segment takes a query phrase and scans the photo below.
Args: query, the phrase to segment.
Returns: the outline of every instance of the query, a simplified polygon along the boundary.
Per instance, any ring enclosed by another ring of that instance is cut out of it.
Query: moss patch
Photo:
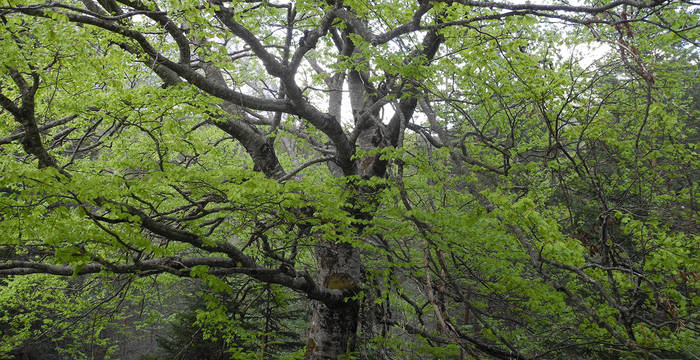
[[[309,337],[307,341],[306,350],[305,359],[310,359],[316,347],[315,341],[310,337]]]
[[[326,279],[325,286],[326,288],[331,289],[344,290],[357,288],[358,286],[357,282],[347,273],[336,273],[331,275]]]

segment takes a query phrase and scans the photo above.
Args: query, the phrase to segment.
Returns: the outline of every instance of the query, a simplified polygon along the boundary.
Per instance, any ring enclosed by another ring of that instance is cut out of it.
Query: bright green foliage
[[[73,359],[112,358],[119,358],[119,341],[120,325],[129,322],[134,315],[126,309],[143,300],[153,301],[154,297],[138,294],[139,282],[133,282],[123,279],[112,279],[111,283],[104,282],[97,278],[88,280],[79,278],[59,279],[54,276],[38,274],[4,281],[0,297],[0,333],[2,337],[1,356],[9,359],[40,356],[45,359],[69,358]],[[150,309],[141,308],[142,318]]]
[[[10,358],[37,341],[53,342],[52,352],[71,358],[116,358],[120,353],[119,335],[168,326],[151,358],[313,359],[330,357],[368,359],[567,358],[575,355],[586,359],[695,358],[700,355],[699,157],[698,10],[688,2],[582,2],[581,6],[452,1],[173,1],[85,0],[46,4],[23,0],[0,0],[0,327],[0,357]],[[332,279],[348,279],[347,286],[337,286]]]

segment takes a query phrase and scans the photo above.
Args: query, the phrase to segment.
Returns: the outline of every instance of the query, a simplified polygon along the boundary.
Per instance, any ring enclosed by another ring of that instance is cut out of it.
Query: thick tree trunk
[[[312,333],[308,340],[307,347],[307,359],[320,360],[337,360],[339,356],[348,355],[354,350],[359,306],[356,301],[350,301],[346,306],[331,306],[321,303],[317,303],[314,312]]]
[[[345,303],[335,304],[315,303],[311,330],[307,345],[307,359],[320,360],[335,360],[344,355],[349,355],[355,348],[360,309],[360,302],[355,299],[346,299]],[[360,251],[347,244],[331,243],[320,241],[316,253],[319,275],[319,283],[329,289],[348,290],[358,290],[362,277],[362,268]],[[356,71],[350,71],[347,77],[339,74],[328,80],[328,84],[334,91],[330,94],[329,111],[339,122],[341,118],[341,107],[343,99],[342,88],[346,79],[348,83],[350,104],[354,116],[360,115],[365,108],[369,98],[361,74]],[[362,125],[357,141],[359,149],[367,151],[374,149],[382,142],[382,135],[377,124],[371,123]],[[373,164],[378,156],[372,155],[355,161],[355,174],[365,178],[373,176],[383,176],[383,172],[373,173]],[[342,43],[343,48],[342,53],[350,55],[355,47],[348,37],[344,37]],[[368,204],[373,204],[374,200],[367,200],[363,189],[357,188],[358,195],[350,201],[361,203],[367,201]],[[329,167],[334,175],[339,176],[345,175],[331,163]],[[355,216],[366,219],[370,214],[359,212]],[[379,108],[373,115],[378,116]],[[357,126],[359,118],[354,118]]]
[[[359,311],[359,301],[352,299],[348,299],[342,304],[327,304],[320,302],[315,302],[311,331],[307,345],[307,359],[320,360],[336,360],[339,356],[346,355],[354,350]],[[319,269],[319,280],[326,288],[339,290],[354,289],[359,289],[359,280],[361,276],[360,258],[358,250],[347,244],[322,243],[318,244],[317,257]]]

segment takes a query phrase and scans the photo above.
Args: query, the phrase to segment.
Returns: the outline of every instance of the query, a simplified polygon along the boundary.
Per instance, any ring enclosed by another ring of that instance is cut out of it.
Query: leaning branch
[[[273,111],[279,111],[292,114],[297,114],[289,102],[283,100],[259,98],[241,93],[224,86],[214,84],[198,73],[188,64],[182,64],[173,62],[156,50],[144,35],[140,32],[118,24],[114,22],[91,16],[64,11],[56,8],[63,15],[67,17],[70,22],[91,25],[131,39],[137,42],[142,50],[152,61],[173,71],[193,85],[211,95],[238,105],[258,110]],[[45,6],[30,5],[32,6],[0,7],[1,12],[15,12],[32,16],[49,18],[50,14],[46,10]]]
[[[206,239],[196,234],[170,226],[155,220],[139,209],[130,205],[105,200],[101,202],[106,202],[119,206],[126,212],[139,218],[143,228],[155,234],[171,240],[186,243],[211,253],[224,253],[237,265],[238,271],[228,267],[229,271],[246,274],[260,281],[282,285],[291,289],[305,293],[309,298],[329,304],[340,304],[353,293],[347,291],[331,290],[319,287],[313,279],[305,272],[296,272],[290,275],[278,269],[269,269],[261,266],[251,257],[229,242]]]
[[[505,360],[527,360],[528,358],[518,353],[505,351],[493,346],[485,344],[473,338],[460,333],[460,340],[465,343],[469,344],[480,351],[488,355]],[[437,343],[447,344],[453,342],[452,340],[434,334],[430,332],[413,326],[408,324],[401,324],[395,321],[389,321],[389,325],[400,327],[406,330],[408,333],[420,335]],[[466,344],[462,346],[467,346]]]
[[[611,9],[625,5],[637,8],[652,8],[663,4],[665,0],[640,1],[638,0],[617,0],[602,6],[579,6],[559,4],[555,5],[525,4],[514,4],[499,2],[484,1],[464,0],[436,0],[436,2],[441,2],[458,3],[466,6],[483,8],[513,10],[522,10],[557,12],[556,11],[566,12],[596,14],[602,13]]]

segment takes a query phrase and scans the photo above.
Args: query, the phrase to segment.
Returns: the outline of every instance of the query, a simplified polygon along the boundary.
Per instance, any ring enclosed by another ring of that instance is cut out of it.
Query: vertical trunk
[[[315,302],[311,331],[308,341],[306,359],[321,360],[336,360],[339,356],[346,355],[353,351],[358,320],[359,304],[357,300],[348,299],[343,304],[326,304],[319,302]],[[316,254],[319,266],[319,282],[329,289],[345,290],[358,288],[361,274],[359,251],[348,244],[325,243],[321,241]]]
[[[307,359],[320,360],[335,360],[344,355],[348,355],[355,349],[356,337],[360,311],[360,302],[354,299],[346,299],[345,303],[335,304],[315,303],[311,331],[307,345]],[[347,290],[358,289],[362,278],[362,267],[360,251],[348,244],[342,244],[319,241],[316,254],[319,274],[319,283],[329,289]],[[362,113],[368,100],[368,95],[362,74],[352,69],[346,74],[336,74],[328,83],[332,90],[329,101],[329,112],[334,115],[339,122],[341,118],[342,94],[343,83],[347,80],[350,104],[357,127],[358,118],[356,116]],[[378,124],[364,125],[357,139],[357,145],[362,150],[368,151],[376,148],[382,140]],[[355,160],[355,173],[363,177],[380,176],[384,174],[371,173],[372,165],[377,156],[368,156]],[[372,204],[371,193],[367,194],[364,189],[357,187],[357,197],[350,201]],[[354,46],[347,36],[337,42],[342,46],[342,52],[348,55],[352,54]],[[339,177],[342,173],[331,164],[331,172]],[[361,210],[355,215],[362,218],[372,217]]]

